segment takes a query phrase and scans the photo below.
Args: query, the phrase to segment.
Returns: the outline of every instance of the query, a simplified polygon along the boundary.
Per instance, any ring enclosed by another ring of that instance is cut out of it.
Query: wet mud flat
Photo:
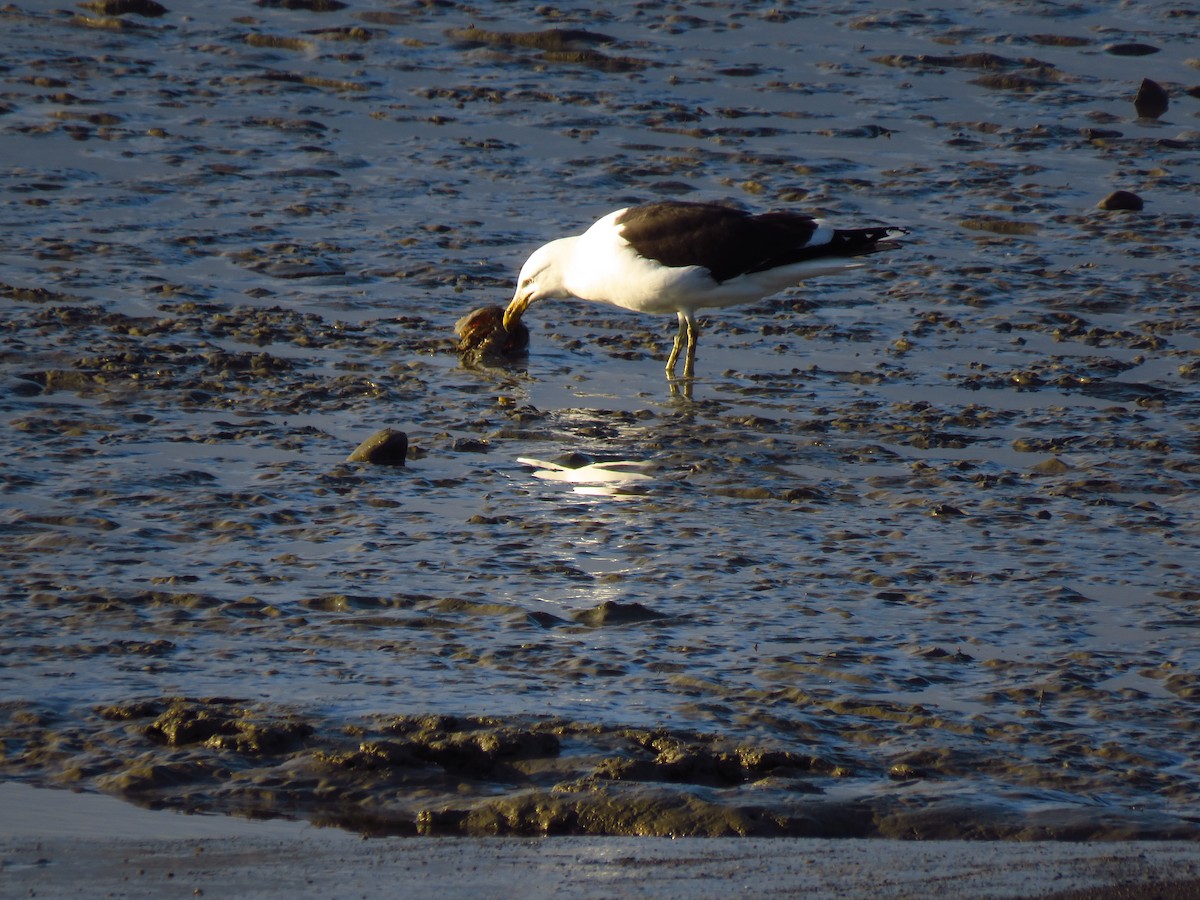
[[[229,698],[166,698],[98,709],[95,717],[78,724],[50,721],[29,709],[17,710],[5,724],[6,739],[20,750],[10,759],[12,775],[52,775],[52,781],[114,794],[148,807],[259,818],[295,818],[375,836],[401,835],[522,836],[579,834],[678,837],[854,837],[1053,840],[1191,839],[1195,828],[1163,813],[1055,809],[1042,813],[1017,805],[929,788],[865,796],[836,786],[859,775],[851,766],[870,763],[849,752],[827,757],[748,743],[723,734],[616,727],[546,718],[379,717],[357,721],[324,722],[298,714],[246,707]],[[939,774],[902,761],[888,773],[899,783],[937,779]],[[1012,778],[1012,762],[976,765],[974,777]]]
[[[265,4],[187,10],[18,4],[0,9],[0,140],[8,166],[0,177],[0,376],[7,451],[0,472],[4,584],[0,607],[0,776],[113,794],[146,806],[304,819],[374,834],[568,834],[1062,839],[1185,838],[1200,836],[1199,493],[1200,145],[1193,15],[1168,4],[1071,13],[1005,4],[863,15],[831,6],[757,11],[713,4],[692,15],[647,3],[620,14],[557,6],[528,15],[450,5]],[[670,196],[803,208],[840,220],[896,222],[914,230],[907,247],[865,270],[707,319],[693,396],[672,395],[660,373],[673,324],[575,302],[530,309],[528,354],[513,365],[461,364],[452,329],[468,310],[507,301],[515,272],[532,247],[625,203]],[[358,442],[384,426],[408,433],[407,466],[346,462]],[[528,459],[574,468],[632,461],[646,477],[623,483],[544,479]],[[1169,98],[1156,117],[1134,104],[1147,77]],[[1117,189],[1138,195],[1142,209],[1099,207]]]

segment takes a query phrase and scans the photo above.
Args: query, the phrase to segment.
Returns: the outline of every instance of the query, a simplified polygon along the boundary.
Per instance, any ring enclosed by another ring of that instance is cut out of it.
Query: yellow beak
[[[530,304],[532,296],[530,293],[523,296],[518,295],[510,302],[503,315],[503,325],[507,331],[511,331],[519,321]]]

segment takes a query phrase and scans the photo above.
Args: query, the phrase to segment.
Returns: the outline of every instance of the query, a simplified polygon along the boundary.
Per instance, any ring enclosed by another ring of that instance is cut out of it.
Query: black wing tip
[[[905,226],[889,225],[841,230],[847,236],[857,236],[866,241],[881,241],[911,234],[911,229]]]
[[[902,226],[878,226],[874,227],[847,229],[836,229],[832,240],[829,244],[823,245],[829,255],[858,256],[896,249],[903,245],[896,238],[911,234],[910,228]]]
[[[913,232],[908,227],[902,226],[888,226],[883,229],[884,233],[882,237],[875,243],[874,250],[881,251],[887,251],[897,249],[903,246],[904,242],[896,239],[909,236]]]

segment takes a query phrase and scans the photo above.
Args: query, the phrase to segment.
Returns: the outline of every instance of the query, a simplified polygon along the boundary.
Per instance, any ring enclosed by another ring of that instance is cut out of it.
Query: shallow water
[[[947,4],[935,11],[879,12],[869,5],[645,5],[619,13],[436,4],[358,6],[330,12],[217,3],[204,9],[114,20],[29,3],[0,10],[3,423],[4,653],[5,777],[113,791],[141,803],[300,815],[386,830],[505,830],[461,812],[506,799],[660,792],[730,810],[766,808],[787,834],[1196,836],[1200,802],[1197,377],[1200,135],[1194,16],[1174,5]],[[845,224],[898,223],[915,232],[900,252],[705,322],[692,398],[670,393],[661,368],[674,323],[576,302],[535,305],[529,359],[507,370],[462,368],[453,352],[452,324],[470,307],[505,302],[526,253],[624,203],[670,196],[811,209]],[[653,478],[613,494],[540,478],[519,460],[653,462]],[[448,764],[435,744],[509,729],[559,742],[519,741],[503,767]],[[564,59],[464,28],[496,33],[580,28],[612,37]],[[401,733],[433,772],[408,796],[414,761],[364,764],[343,755],[376,733]],[[385,425],[407,431],[412,451],[403,470],[343,463],[358,442]],[[179,696],[188,715],[219,717],[226,731],[176,743],[152,728]],[[313,733],[279,747],[248,746],[243,724],[299,720]],[[694,814],[625,828],[688,834],[757,829]],[[1138,120],[1131,101],[1143,76],[1167,86],[1172,106],[1158,121]],[[775,766],[712,763],[734,745],[804,755]],[[1095,204],[1117,187],[1143,196],[1144,212],[1100,212]],[[622,830],[579,814],[541,830]],[[705,760],[683,772],[651,732]],[[1159,48],[1141,57],[1111,52],[1129,41]]]

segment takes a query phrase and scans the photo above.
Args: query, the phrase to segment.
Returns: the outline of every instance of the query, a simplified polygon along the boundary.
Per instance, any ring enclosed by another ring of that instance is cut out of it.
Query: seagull
[[[521,267],[516,292],[502,316],[505,329],[514,329],[531,303],[544,299],[571,297],[610,304],[637,312],[678,315],[678,329],[666,365],[667,378],[674,384],[678,357],[686,345],[683,379],[693,380],[698,333],[697,310],[732,306],[762,299],[807,278],[861,267],[858,257],[899,246],[889,239],[909,232],[904,228],[891,226],[837,229],[812,216],[788,211],[755,214],[716,203],[661,201],[616,210],[595,222],[583,234],[560,238],[537,249]]]

